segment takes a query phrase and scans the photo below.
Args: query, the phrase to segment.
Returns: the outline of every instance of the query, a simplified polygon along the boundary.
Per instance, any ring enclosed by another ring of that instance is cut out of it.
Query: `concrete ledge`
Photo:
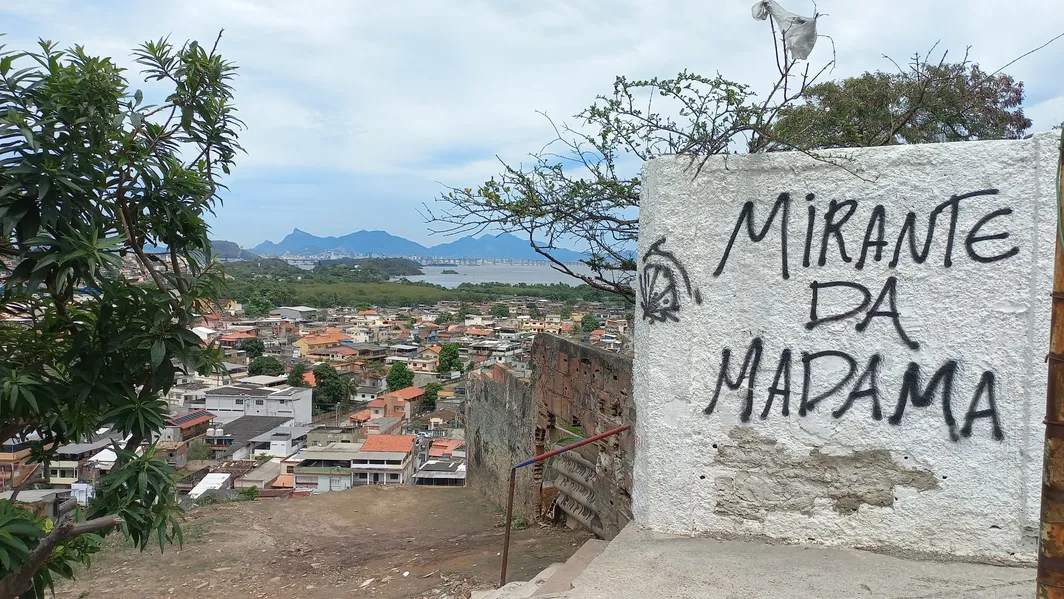
[[[807,546],[788,546],[677,536],[651,532],[632,524],[625,528],[573,583],[573,589],[565,597],[584,599],[615,599],[619,597],[643,597],[717,599],[744,597],[801,599],[902,598],[1026,599],[1034,595],[1035,569],[959,563],[905,560],[886,555],[845,549],[831,549]]]

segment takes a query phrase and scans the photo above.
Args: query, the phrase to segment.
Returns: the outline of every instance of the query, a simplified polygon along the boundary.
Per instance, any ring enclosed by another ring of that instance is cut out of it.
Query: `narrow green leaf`
[[[165,343],[161,340],[156,340],[152,346],[150,354],[153,368],[157,368],[161,364],[165,354]]]

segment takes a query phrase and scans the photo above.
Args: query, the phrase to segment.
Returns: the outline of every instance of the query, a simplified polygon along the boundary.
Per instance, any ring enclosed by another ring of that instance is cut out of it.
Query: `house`
[[[31,450],[40,445],[40,439],[35,434],[24,440],[18,440],[14,438],[6,440],[0,448],[0,489],[12,489],[21,484],[24,480],[37,473],[39,464],[29,462]]]
[[[289,307],[280,307],[275,309],[270,312],[270,316],[272,316],[286,320],[293,321],[303,321],[315,319],[318,315],[318,309],[305,306],[291,306]]]
[[[257,438],[291,422],[291,417],[263,416],[243,416],[220,426],[208,429],[205,435],[205,442],[212,450],[212,458],[217,459],[225,459],[242,460],[252,456],[253,448],[257,446],[261,447],[261,442],[252,442]]]
[[[315,429],[308,426],[297,426],[284,425],[252,438],[249,442],[249,449],[252,457],[268,456],[277,457],[286,457],[307,446],[309,432]]]
[[[369,403],[368,408],[372,411],[373,418],[386,417],[398,417],[402,419],[410,418],[412,414],[418,410],[421,398],[424,394],[424,389],[417,387],[408,387],[400,390],[384,394]]]
[[[293,458],[300,460],[292,469],[295,487],[311,488],[314,494],[349,489],[354,483],[353,468],[355,460],[359,454],[361,445],[357,443],[334,443],[329,446],[302,450]]]
[[[239,382],[240,385],[246,385],[260,388],[269,387],[280,387],[287,384],[287,377],[283,375],[278,375],[274,376],[268,375],[257,375],[243,378]]]
[[[455,457],[456,451],[465,446],[465,440],[449,438],[437,438],[431,440],[431,444],[429,448],[428,454],[430,458],[450,458]],[[464,457],[464,452],[460,452],[459,457]]]
[[[48,483],[54,487],[70,488],[73,483],[80,482],[91,482],[97,478],[98,472],[89,460],[112,445],[115,439],[122,440],[120,435],[105,430],[102,434],[94,435],[95,439],[85,442],[67,444],[58,448],[54,457],[49,463]]]
[[[387,435],[400,432],[403,419],[395,417],[384,417],[370,420],[361,426],[363,434],[367,436],[379,434]]]
[[[440,458],[429,458],[417,471],[413,476],[413,484],[418,485],[447,486],[464,486],[466,478],[466,462],[464,458],[454,458],[450,459]]]
[[[349,346],[358,352],[357,359],[366,363],[377,362],[383,363],[388,354],[388,349],[378,345],[370,343],[353,343]]]
[[[437,371],[439,362],[437,358],[431,357],[416,357],[408,360],[408,365],[411,370],[415,372],[427,372],[434,373]]]
[[[304,355],[312,359],[335,361],[357,360],[359,356],[359,352],[348,345],[336,345],[327,348],[314,350]]]
[[[472,328],[468,328],[465,332],[466,336],[477,338],[489,338],[494,337],[495,333],[492,329]]]
[[[263,489],[269,488],[281,473],[281,457],[277,457],[264,461],[256,468],[236,478],[233,483],[234,489],[246,489],[252,487]]]
[[[237,330],[225,334],[216,338],[220,346],[229,349],[238,349],[246,340],[256,338],[255,332]]]
[[[402,344],[398,344],[388,347],[388,357],[397,357],[410,359],[416,357],[420,348],[416,345]]]
[[[248,385],[232,385],[206,391],[203,408],[216,415],[215,425],[224,424],[237,418],[248,415],[284,417],[293,420],[296,425],[309,425],[312,421],[312,389],[301,387],[256,387]]]
[[[355,485],[376,484],[409,484],[413,473],[416,468],[414,454],[417,437],[410,435],[395,435],[379,434],[368,436],[360,451],[355,455],[351,465]]]
[[[434,323],[426,322],[422,322],[415,326],[414,330],[414,334],[419,338],[421,342],[430,342],[434,341],[438,338],[438,334],[440,327]]]
[[[312,352],[322,350],[351,341],[350,337],[337,329],[329,328],[323,332],[314,334],[307,334],[293,342],[293,346],[299,349],[302,356],[309,356]]]
[[[364,409],[354,413],[349,416],[350,422],[356,426],[361,426],[372,419],[372,410],[368,409]]]
[[[368,386],[359,386],[353,398],[356,401],[364,401],[368,402],[376,399],[383,394],[384,389],[380,387]]]
[[[354,443],[361,440],[361,433],[359,428],[355,426],[344,426],[342,427],[319,427],[308,432],[307,437],[307,447],[322,447],[330,445],[334,443]],[[368,420],[368,410],[364,410],[367,414]],[[356,415],[352,415],[352,419]]]

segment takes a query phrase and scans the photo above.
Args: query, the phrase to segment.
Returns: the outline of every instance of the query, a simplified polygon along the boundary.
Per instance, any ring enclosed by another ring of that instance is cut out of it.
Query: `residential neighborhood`
[[[218,370],[206,375],[175,371],[175,382],[166,397],[170,415],[159,438],[140,442],[137,452],[152,447],[178,472],[180,486],[196,500],[254,486],[269,497],[296,497],[346,489],[361,485],[417,485],[462,486],[466,483],[465,406],[467,376],[499,365],[527,377],[529,352],[535,334],[546,331],[571,335],[582,342],[613,352],[630,351],[629,322],[617,308],[593,305],[576,307],[532,297],[480,305],[449,302],[403,309],[316,308],[284,305],[259,318],[247,318],[240,303],[229,299],[203,314],[194,330],[205,346],[217,345],[225,355]],[[84,506],[93,496],[93,483],[115,463],[114,447],[129,440],[109,430],[98,430],[93,436],[60,447],[46,469],[29,463],[32,440],[7,442],[0,456],[0,491],[22,486],[67,490]],[[595,328],[581,327],[591,318]]]

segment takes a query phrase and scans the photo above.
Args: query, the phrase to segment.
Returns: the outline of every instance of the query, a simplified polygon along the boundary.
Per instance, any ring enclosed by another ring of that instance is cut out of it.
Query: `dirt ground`
[[[467,597],[471,589],[490,588],[498,581],[503,533],[499,510],[470,488],[440,488],[405,486],[369,486],[303,498],[220,504],[188,511],[184,525],[185,547],[170,547],[161,555],[157,545],[141,554],[114,536],[111,543],[75,581],[56,588],[58,599],[190,597],[319,599],[338,597],[408,598],[427,597]],[[510,580],[527,580],[553,562],[563,562],[589,538],[589,533],[534,524],[511,535]]]

